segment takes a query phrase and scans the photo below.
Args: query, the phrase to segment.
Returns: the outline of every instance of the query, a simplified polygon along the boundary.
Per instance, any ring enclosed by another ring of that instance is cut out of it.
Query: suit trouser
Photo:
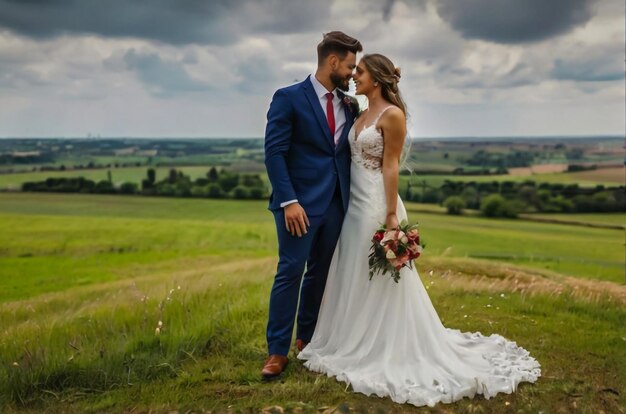
[[[331,261],[339,236],[345,213],[341,198],[338,192],[333,198],[325,214],[309,218],[310,224],[307,234],[300,237],[291,235],[286,228],[283,210],[273,211],[277,229],[279,250],[279,262],[270,297],[269,318],[267,329],[268,354],[288,355],[297,309],[297,328],[296,337],[309,343],[314,331]],[[303,275],[306,264],[306,271]]]

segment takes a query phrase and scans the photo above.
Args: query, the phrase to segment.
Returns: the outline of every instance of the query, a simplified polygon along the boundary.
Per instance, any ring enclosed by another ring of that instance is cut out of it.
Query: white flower
[[[390,260],[395,259],[396,257],[395,253],[391,250],[388,250],[386,254],[386,258]]]
[[[11,364],[15,367],[18,367],[19,366],[18,362],[13,362],[13,364]]]
[[[162,321],[158,321],[158,327],[162,327],[163,325]]]
[[[386,231],[383,238],[380,242],[381,245],[383,245],[387,242],[390,241],[395,240],[395,231]]]
[[[407,242],[408,244],[408,237],[404,236],[400,239],[401,242],[406,244]]]
[[[155,335],[158,336],[160,335],[161,331],[161,330],[158,326],[155,330]]]

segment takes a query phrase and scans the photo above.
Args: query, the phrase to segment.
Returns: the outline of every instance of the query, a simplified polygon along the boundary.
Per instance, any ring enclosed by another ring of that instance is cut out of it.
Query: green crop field
[[[354,394],[342,384],[307,371],[295,360],[280,381],[262,382],[259,373],[265,354],[264,334],[269,292],[277,261],[274,224],[265,202],[83,195],[0,193],[0,412],[111,412],[228,411],[259,412],[272,406],[276,412],[360,411],[383,412],[396,411],[423,412],[416,408],[394,404],[390,400]],[[431,412],[619,412],[626,403],[626,287],[624,283],[624,233],[618,230],[512,220],[491,220],[478,217],[452,217],[416,204],[407,204],[412,220],[419,220],[427,247],[416,265],[446,326],[507,336],[529,350],[542,364],[542,378],[535,385],[523,384],[516,394],[436,406]]]

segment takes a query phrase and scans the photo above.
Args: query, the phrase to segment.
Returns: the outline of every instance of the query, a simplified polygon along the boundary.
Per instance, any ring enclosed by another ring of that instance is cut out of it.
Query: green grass
[[[274,225],[265,203],[162,198],[18,193],[0,195],[0,400],[0,411],[51,412],[160,412],[198,410],[258,412],[275,404],[293,411],[315,412],[322,407],[378,412],[401,410],[423,412],[385,399],[354,394],[335,381],[309,372],[294,360],[281,381],[265,384],[258,373],[266,353],[264,337],[269,291],[276,266]],[[617,412],[626,402],[625,287],[616,283],[588,281],[592,278],[620,281],[614,273],[597,272],[598,262],[619,261],[623,250],[623,233],[613,230],[413,212],[410,217],[419,220],[428,246],[417,265],[435,306],[447,327],[502,334],[528,349],[542,364],[542,377],[536,385],[523,384],[517,393],[438,406],[431,412],[530,412]],[[594,262],[594,266],[564,261],[562,269],[536,262],[523,262],[523,267],[508,264],[510,257],[493,261],[471,258],[481,252],[508,254],[512,251],[527,254],[571,255]],[[154,334],[159,320],[163,322],[162,333]]]
[[[111,254],[120,249],[137,256],[180,250],[184,251],[197,240],[200,246],[209,246],[214,233],[210,227],[235,229],[251,228],[264,242],[263,251],[271,250],[275,239],[273,219],[266,207],[266,201],[239,202],[232,200],[202,200],[173,198],[13,193],[0,194],[0,224],[21,234],[16,235],[9,230],[0,234],[0,246],[13,245],[8,252],[0,257],[0,276],[16,274],[11,269],[22,269],[22,263],[30,263],[19,256],[31,255],[33,264],[40,259],[43,267],[50,261],[40,258],[48,251],[37,248],[41,243],[73,253],[72,246],[80,250],[81,239],[77,235],[84,229],[92,229],[83,238],[101,240],[100,251],[107,251]],[[423,205],[409,203],[410,219],[419,221],[429,254],[456,257],[485,258],[519,264],[532,268],[547,269],[575,276],[620,282],[624,281],[623,233],[617,230],[589,228],[557,224],[536,223],[519,220],[496,220],[477,217],[461,217],[433,214],[441,208],[433,209],[433,213],[410,211]],[[148,232],[163,240],[155,244],[151,241],[145,249],[141,241]],[[44,218],[37,220],[31,215],[61,215],[56,221]],[[76,229],[73,233],[63,236],[56,229]],[[249,223],[244,226],[233,225],[232,222]],[[81,259],[90,253],[80,251]],[[72,222],[68,225],[66,217],[72,217]],[[54,226],[46,231],[39,227]],[[32,220],[37,225],[26,225]],[[142,220],[129,221],[124,218]]]

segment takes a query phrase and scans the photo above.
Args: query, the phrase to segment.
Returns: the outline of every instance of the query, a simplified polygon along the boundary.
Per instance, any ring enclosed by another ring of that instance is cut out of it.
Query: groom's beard
[[[337,74],[331,73],[330,78],[335,87],[341,90],[346,92],[349,91],[349,79],[351,78],[345,78],[341,77]]]

